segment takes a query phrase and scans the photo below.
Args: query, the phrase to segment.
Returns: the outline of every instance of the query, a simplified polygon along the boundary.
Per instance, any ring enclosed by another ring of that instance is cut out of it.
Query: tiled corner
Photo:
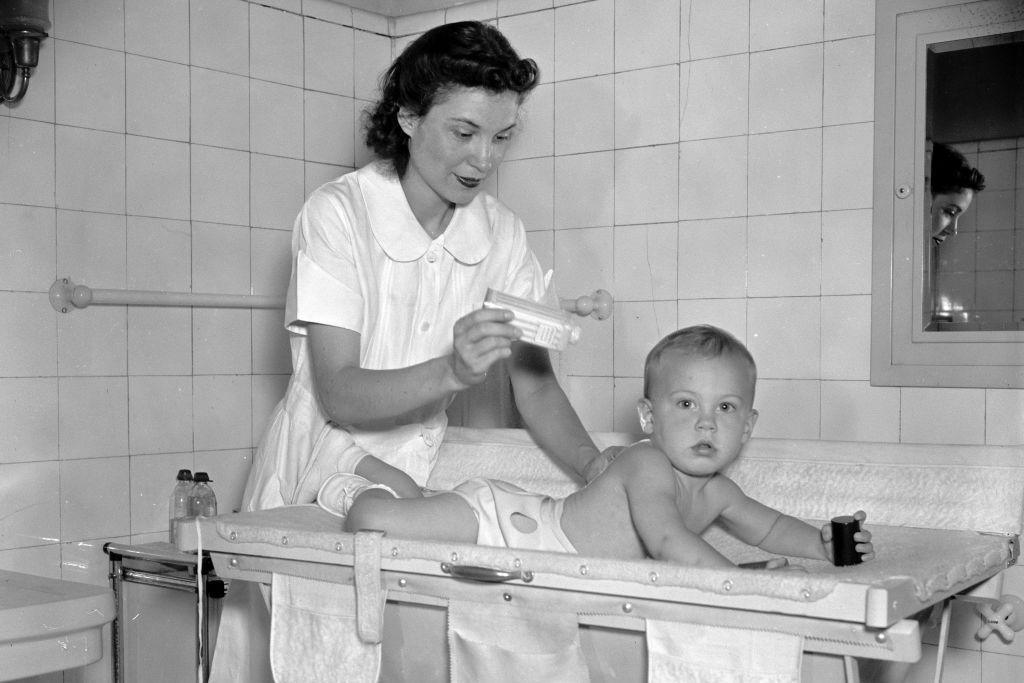
[[[354,32],[354,62],[353,66],[354,80],[354,92],[357,99],[375,102],[379,95],[379,78],[389,66],[392,60],[391,42],[384,36],[360,30]]]

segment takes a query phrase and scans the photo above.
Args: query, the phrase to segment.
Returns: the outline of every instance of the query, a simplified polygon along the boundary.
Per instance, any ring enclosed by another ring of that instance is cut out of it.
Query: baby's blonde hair
[[[730,333],[717,327],[705,324],[686,327],[671,333],[658,342],[651,350],[647,356],[644,373],[644,397],[650,399],[650,389],[655,377],[656,368],[666,352],[673,351],[686,355],[704,358],[716,358],[729,354],[736,355],[748,364],[751,374],[751,400],[753,397],[757,374],[756,363],[746,346]]]

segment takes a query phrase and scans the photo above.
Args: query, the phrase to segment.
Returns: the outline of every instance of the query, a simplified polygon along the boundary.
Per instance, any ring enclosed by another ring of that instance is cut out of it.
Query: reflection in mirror
[[[925,227],[923,297],[925,331],[949,332],[972,330],[994,331],[1024,329],[1024,115],[1024,30],[994,35],[932,43],[927,46],[927,68],[925,132]]]

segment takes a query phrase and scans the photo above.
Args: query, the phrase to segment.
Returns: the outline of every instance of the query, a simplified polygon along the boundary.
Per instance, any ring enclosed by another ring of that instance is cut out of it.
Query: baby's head
[[[751,435],[757,416],[753,406],[756,378],[756,366],[750,353],[740,341],[723,330],[706,324],[679,329],[658,342],[648,355],[645,366],[644,397],[637,404],[642,429],[656,446],[666,454],[678,470],[694,476],[705,476],[715,473],[733,461]]]

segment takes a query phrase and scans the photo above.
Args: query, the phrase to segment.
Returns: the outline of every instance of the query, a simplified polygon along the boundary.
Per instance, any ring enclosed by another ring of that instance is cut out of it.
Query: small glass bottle
[[[177,474],[176,482],[169,500],[169,542],[174,544],[176,540],[176,520],[187,518],[189,514],[189,499],[193,483],[193,476],[190,469],[180,469]]]
[[[194,517],[199,516],[212,517],[217,515],[217,503],[215,494],[210,484],[211,480],[206,472],[197,472],[195,475],[195,483],[192,489],[189,499],[189,508],[190,516]]]

